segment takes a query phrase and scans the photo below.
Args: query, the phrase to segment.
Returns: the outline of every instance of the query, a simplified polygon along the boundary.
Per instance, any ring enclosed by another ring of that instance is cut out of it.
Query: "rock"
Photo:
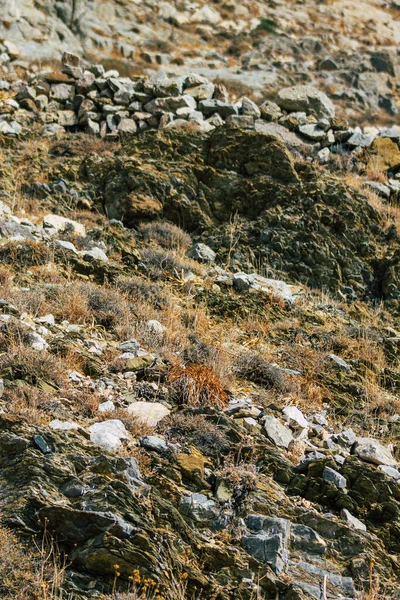
[[[352,515],[351,514],[346,508],[342,509],[340,513],[341,517],[347,524],[347,525],[353,529],[363,531],[367,531],[367,528],[364,523],[363,523],[358,519]]]
[[[123,134],[130,135],[134,135],[137,131],[137,127],[136,122],[132,119],[126,118],[121,120],[117,127],[118,131]]]
[[[189,257],[204,263],[211,263],[215,262],[216,257],[216,253],[212,249],[206,245],[202,243],[196,243],[189,249],[188,254]]]
[[[337,369],[343,371],[351,371],[351,368],[349,364],[345,361],[339,357],[334,354],[329,354],[324,358],[324,362],[331,364]]]
[[[98,409],[99,412],[111,412],[115,411],[115,407],[114,403],[110,400],[104,402],[99,404]]]
[[[245,96],[242,100],[240,109],[240,113],[243,115],[250,116],[257,118],[261,118],[261,112],[257,105],[252,101],[246,97]]]
[[[271,416],[266,416],[264,423],[264,428],[267,434],[268,438],[274,442],[276,446],[280,447],[287,448],[293,439],[292,434],[289,429],[282,424],[278,419]]]
[[[291,529],[291,547],[296,550],[304,551],[310,554],[315,554],[320,555],[324,554],[328,546],[321,536],[308,526],[300,524],[292,524]]]
[[[334,434],[332,439],[336,442],[341,446],[346,449],[350,449],[356,441],[357,440],[357,436],[356,435],[352,429],[349,428],[345,430],[338,434]]]
[[[389,477],[393,478],[396,481],[400,481],[400,471],[396,468],[384,465],[380,465],[379,464],[378,469],[384,473]]]
[[[299,127],[298,130],[301,134],[310,139],[314,141],[321,141],[325,136],[325,130],[320,127],[319,125],[315,124],[307,124]]]
[[[165,454],[168,450],[168,446],[164,439],[160,438],[156,436],[145,436],[140,438],[139,442],[141,446],[149,450],[157,452],[161,454]]]
[[[298,467],[298,470],[302,472],[307,470],[309,464],[316,462],[325,458],[325,454],[322,453],[317,451],[312,451],[307,453],[305,457],[302,458]]]
[[[131,338],[131,339],[124,341],[116,348],[122,352],[134,353],[140,348],[140,344],[139,343],[135,338]]]
[[[64,250],[67,250],[73,252],[74,254],[78,254],[78,252],[75,246],[70,242],[69,242],[62,240],[55,240],[55,243]]]
[[[331,154],[331,153],[328,147],[321,149],[317,154],[317,158],[320,164],[327,164],[329,161]]]
[[[215,88],[214,84],[205,80],[204,82],[198,85],[185,89],[185,95],[191,96],[198,101],[211,99],[214,93]]]
[[[322,478],[326,481],[333,483],[337,487],[344,490],[347,486],[347,482],[345,478],[339,473],[333,469],[327,466],[325,466],[322,474]]]
[[[145,325],[146,329],[152,333],[158,335],[162,335],[166,332],[166,327],[156,320],[150,320],[145,323]]]
[[[288,406],[284,408],[282,412],[286,421],[287,421],[288,425],[294,428],[298,428],[305,429],[309,427],[309,424],[307,420],[304,416],[302,412],[296,407],[292,405],[293,406]]]
[[[216,9],[206,4],[203,6],[198,8],[190,18],[190,21],[194,23],[203,23],[211,25],[217,25],[222,19],[220,13]]]
[[[238,115],[238,108],[234,105],[230,103],[214,99],[207,99],[199,102],[198,108],[207,118],[216,113],[219,114],[221,118],[225,120],[228,116],[233,115]]]
[[[114,419],[93,424],[88,429],[90,433],[90,438],[93,443],[104,448],[107,452],[112,452],[118,449],[121,444],[121,440],[128,439],[129,437],[128,433],[122,421]]]
[[[284,571],[288,560],[288,547],[291,525],[288,519],[264,517],[263,515],[250,515],[245,521],[248,528],[254,531],[261,532],[256,534],[244,535],[241,540],[242,544],[246,551],[254,557],[271,566],[274,570],[278,574]]]
[[[64,506],[50,506],[39,509],[39,520],[48,527],[50,531],[55,532],[64,539],[74,543],[76,545],[105,531],[111,531],[116,537],[123,538],[128,538],[133,531],[133,527],[121,518],[109,512],[104,512],[89,510],[78,510]]]
[[[359,132],[354,132],[347,141],[346,143],[350,146],[355,147],[367,148],[371,146],[373,142],[373,137]]]
[[[62,68],[62,72],[73,77],[73,78],[78,79],[84,74],[81,67],[81,61],[79,57],[73,54],[67,52],[63,52],[61,60]]]
[[[43,227],[48,228],[54,229],[58,232],[62,232],[70,230],[77,235],[84,236],[85,234],[85,226],[72,220],[58,215],[52,214],[47,214],[43,219]]]
[[[152,427],[154,427],[164,418],[170,414],[170,411],[167,407],[160,403],[154,403],[139,401],[131,404],[127,409],[129,414],[137,419],[139,423],[142,423]]]
[[[209,526],[214,524],[220,514],[216,503],[203,494],[199,493],[192,493],[194,494],[184,496],[180,504],[180,512],[194,521],[197,525],[204,526]]]
[[[282,108],[290,112],[303,111],[308,114],[312,114],[319,118],[333,118],[335,114],[334,106],[330,99],[322,92],[315,88],[309,85],[298,85],[288,88],[284,88],[278,92],[277,104]]]
[[[79,425],[75,423],[71,422],[63,422],[57,419],[53,419],[49,424],[49,427],[54,430],[66,431],[79,429]]]
[[[276,121],[282,116],[282,112],[280,108],[276,103],[269,101],[264,101],[259,108],[261,114],[261,118],[267,121]]]
[[[246,417],[244,418],[243,419],[243,427],[248,431],[253,433],[260,430],[260,425],[257,420],[251,417]]]
[[[94,247],[94,248],[88,250],[84,250],[80,252],[77,253],[82,256],[83,256],[84,259],[89,261],[108,262],[108,258],[104,251],[98,247]]]
[[[384,465],[392,467],[397,467],[397,462],[393,457],[390,449],[384,446],[379,442],[372,438],[358,438],[352,449],[352,453],[356,455],[365,461],[377,465]]]
[[[266,291],[289,302],[294,302],[296,297],[291,286],[282,281],[270,279],[266,278],[254,273],[252,274],[241,273],[235,273],[233,277],[233,284],[235,289],[240,292],[249,290],[251,288]]]
[[[75,87],[71,85],[62,83],[58,84],[50,85],[50,91],[49,95],[51,99],[58,101],[65,101],[72,100],[75,94]]]
[[[231,115],[226,118],[226,124],[230,126],[230,127],[234,127],[244,129],[254,129],[255,125],[254,121],[254,117],[246,115]]]
[[[365,185],[371,189],[379,196],[385,199],[389,199],[391,194],[391,188],[386,185],[379,182],[373,181],[367,181],[366,180]]]

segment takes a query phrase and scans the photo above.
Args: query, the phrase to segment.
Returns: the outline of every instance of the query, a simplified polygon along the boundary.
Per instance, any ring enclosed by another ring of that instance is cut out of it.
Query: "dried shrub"
[[[107,330],[124,333],[129,332],[133,316],[126,298],[115,289],[88,282],[62,288],[56,287],[50,288],[48,292],[48,299],[51,311],[57,319],[66,319],[74,323],[93,324],[103,327]]]
[[[165,310],[170,306],[171,302],[170,298],[166,292],[161,286],[150,281],[147,281],[138,277],[128,277],[122,276],[117,279],[116,284],[117,289],[129,298],[130,301],[137,303],[145,303],[150,305],[157,310]]]
[[[172,414],[161,422],[158,428],[161,433],[171,441],[180,443],[183,439],[186,444],[190,444],[198,448],[205,456],[218,457],[222,454],[229,452],[229,442],[223,432],[213,423],[200,414],[191,414],[186,411]]]
[[[66,373],[64,365],[55,357],[47,352],[39,352],[21,345],[16,347],[12,352],[0,356],[0,372],[5,379],[16,380],[22,380],[34,386],[39,386],[45,383],[56,388],[62,386],[66,378]]]
[[[14,600],[17,598],[21,600],[30,600],[41,595],[40,583],[37,572],[37,566],[35,558],[32,554],[27,551],[12,531],[0,525],[0,595],[3,600]]]
[[[140,226],[140,230],[144,239],[150,241],[154,241],[162,248],[184,252],[191,246],[192,242],[190,235],[185,232],[177,226],[167,222],[156,222],[145,223]]]
[[[9,529],[0,524],[0,597],[4,600],[33,600],[37,599],[46,600],[61,600],[66,597],[63,586],[67,564],[54,540],[45,532],[42,541],[38,544],[35,540],[33,549],[29,548],[19,540],[17,536]]]
[[[177,255],[174,251],[148,247],[141,250],[141,259],[147,270],[148,275],[155,279],[159,279],[163,280],[173,278],[181,279],[186,276],[191,272],[200,275],[204,272],[204,268],[198,263],[188,258]]]
[[[39,425],[43,426],[48,424],[49,416],[54,408],[54,396],[23,382],[19,382],[18,385],[12,385],[5,389],[1,400],[9,413],[18,415],[24,418],[31,424]]]
[[[268,389],[275,389],[281,391],[287,391],[289,386],[284,375],[280,369],[268,361],[256,352],[252,351],[250,352],[243,352],[238,356],[234,367],[239,377],[240,377],[261,385]]]
[[[188,337],[190,343],[186,346],[183,352],[183,358],[186,363],[203,364],[207,362],[210,356],[211,350],[208,344],[202,341],[199,337],[194,334],[190,334]]]
[[[222,408],[227,406],[229,398],[220,381],[216,376],[213,370],[206,366],[189,363],[185,367],[176,366],[172,369],[169,375],[168,381],[172,398],[180,405],[197,406],[212,406]]]
[[[45,264],[53,259],[53,255],[49,247],[43,242],[37,242],[29,240],[23,240],[23,242],[15,241],[9,241],[0,247],[0,263],[10,265],[17,271],[21,269],[23,270],[33,266],[40,266]]]

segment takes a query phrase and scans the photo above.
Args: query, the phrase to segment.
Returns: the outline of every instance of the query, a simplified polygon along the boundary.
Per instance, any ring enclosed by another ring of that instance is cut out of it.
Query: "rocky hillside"
[[[400,599],[400,128],[396,121],[397,21],[400,11],[396,2],[364,2],[361,13],[351,2],[156,3],[152,2],[1,2],[0,99],[0,597],[5,600],[389,600]],[[361,83],[385,80],[388,91],[365,89]]]
[[[122,74],[137,75],[148,74],[162,68],[169,76],[194,72],[228,84],[236,94],[250,93],[259,100],[287,85],[310,83],[328,92],[354,117],[366,122],[373,116],[383,122],[390,122],[398,113],[399,81],[400,6],[398,0],[307,0],[292,2],[281,0],[244,0],[240,2],[168,0],[163,2],[153,0],[0,0],[0,38],[7,42],[9,55],[19,70],[28,69],[34,59],[39,68],[53,60],[60,60],[62,51],[73,51],[92,60],[105,59],[109,69],[116,66]],[[8,62],[1,53],[0,65]]]

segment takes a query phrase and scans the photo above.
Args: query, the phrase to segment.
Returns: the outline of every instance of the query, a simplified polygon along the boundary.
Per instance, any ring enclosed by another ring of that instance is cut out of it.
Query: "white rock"
[[[121,444],[121,440],[129,438],[128,433],[122,421],[115,419],[96,423],[92,425],[88,428],[90,433],[90,438],[93,443],[103,448],[109,452],[112,452],[118,449]]]
[[[367,531],[367,528],[364,523],[363,523],[358,519],[352,515],[351,514],[347,509],[342,509],[340,514],[341,514],[342,519],[345,520],[348,525],[353,529],[359,530],[362,531]]]
[[[396,480],[396,481],[400,481],[400,471],[397,469],[393,467],[384,465],[377,466],[379,467],[377,468],[388,476]]]
[[[58,419],[54,419],[49,423],[49,427],[54,430],[63,430],[61,431],[77,430],[79,427],[79,425],[73,422],[62,422],[62,421]]]
[[[71,228],[75,234],[83,236],[85,235],[85,229],[84,225],[72,220],[58,215],[53,214],[49,214],[44,217],[43,222],[43,227],[55,229],[55,230],[60,232],[66,229]]]
[[[288,406],[284,408],[282,412],[283,412],[284,418],[287,422],[289,426],[294,427],[298,427],[304,429],[308,428],[309,424],[307,420],[302,413],[297,407],[292,405],[293,406]]]
[[[51,314],[49,314],[39,318],[38,320],[40,323],[44,323],[51,326],[55,324],[55,319],[53,315]]]
[[[166,328],[165,326],[161,324],[158,320],[148,320],[145,324],[146,329],[155,334],[161,335],[165,332]]]
[[[109,400],[99,404],[98,408],[99,412],[111,412],[115,410],[115,406],[113,402],[110,400]]]
[[[64,250],[68,250],[76,254],[78,253],[78,252],[74,245],[70,242],[62,240],[56,240],[57,245],[64,249]]]
[[[155,403],[139,401],[131,404],[128,408],[128,413],[137,419],[139,422],[144,423],[150,426],[156,426],[159,421],[170,414],[170,411],[167,407],[160,403]]]
[[[80,255],[84,257],[85,259],[90,260],[96,260],[102,262],[107,262],[108,258],[104,251],[97,247],[92,248],[92,249],[79,252],[77,253]]]
[[[202,7],[197,9],[190,19],[191,22],[206,23],[206,24],[215,25],[219,23],[222,19],[220,14],[217,10],[207,4]]]
[[[252,432],[257,431],[261,428],[257,420],[251,417],[245,417],[243,420],[243,425],[246,430]]]

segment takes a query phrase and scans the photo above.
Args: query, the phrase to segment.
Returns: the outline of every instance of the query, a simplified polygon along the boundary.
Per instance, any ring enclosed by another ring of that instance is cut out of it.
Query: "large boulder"
[[[282,108],[290,112],[305,112],[308,114],[312,114],[319,118],[333,118],[335,115],[335,109],[333,104],[327,95],[310,85],[296,85],[296,86],[285,88],[279,91],[277,99],[277,104]]]
[[[394,467],[398,465],[392,454],[389,448],[386,447],[376,440],[372,438],[358,438],[353,449],[353,453],[360,457],[363,460],[378,465],[384,465]]]

